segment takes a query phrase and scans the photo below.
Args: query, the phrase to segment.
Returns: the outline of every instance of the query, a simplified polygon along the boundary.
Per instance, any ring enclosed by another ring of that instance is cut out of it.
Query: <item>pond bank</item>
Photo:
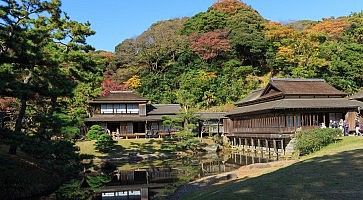
[[[167,198],[169,200],[177,200],[182,198],[186,194],[193,192],[202,190],[211,186],[222,184],[238,180],[247,180],[245,179],[256,177],[264,174],[269,173],[288,166],[293,164],[297,162],[297,160],[286,160],[282,161],[278,161],[267,163],[258,163],[240,167],[239,169],[233,171],[215,175],[204,177],[197,180],[191,182],[178,188],[174,193]]]

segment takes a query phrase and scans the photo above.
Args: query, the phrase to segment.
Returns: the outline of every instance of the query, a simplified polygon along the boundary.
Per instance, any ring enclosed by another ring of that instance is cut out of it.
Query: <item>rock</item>
[[[231,174],[227,174],[226,177],[227,180],[234,180],[238,178],[238,176],[234,173],[229,173]]]

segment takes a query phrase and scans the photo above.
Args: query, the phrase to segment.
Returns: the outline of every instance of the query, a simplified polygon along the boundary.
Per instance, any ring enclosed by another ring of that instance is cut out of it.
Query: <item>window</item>
[[[126,113],[126,104],[115,104],[115,113],[119,113],[118,114],[122,113]]]
[[[113,112],[113,104],[102,104],[101,107],[101,114],[112,114]]]
[[[139,112],[139,109],[138,104],[127,104],[127,113],[136,114],[140,113]]]

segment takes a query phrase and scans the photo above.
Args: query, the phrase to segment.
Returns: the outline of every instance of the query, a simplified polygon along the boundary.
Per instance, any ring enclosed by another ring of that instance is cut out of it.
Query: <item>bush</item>
[[[337,129],[331,129],[327,128],[325,129],[315,129],[307,131],[303,131],[297,134],[296,137],[296,142],[295,149],[301,155],[305,155],[320,150],[321,148],[326,146],[336,141],[337,137],[341,134],[341,130]]]
[[[107,153],[111,151],[114,148],[116,141],[113,140],[112,137],[106,134],[101,134],[103,135],[100,135],[95,143],[95,149],[103,153]]]
[[[71,182],[63,185],[55,192],[56,196],[56,199],[63,200],[91,200],[93,195],[92,191],[80,187],[80,182],[78,181],[73,181]]]
[[[101,135],[106,134],[106,133],[100,125],[94,125],[92,127],[91,125],[89,132],[88,130],[86,137],[88,138],[86,139],[93,140],[97,140]]]

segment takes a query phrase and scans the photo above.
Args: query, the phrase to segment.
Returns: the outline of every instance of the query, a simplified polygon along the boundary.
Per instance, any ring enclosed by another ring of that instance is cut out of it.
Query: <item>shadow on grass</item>
[[[187,196],[187,199],[278,199],[363,199],[363,149],[355,150],[343,152],[338,154],[309,159],[278,170],[274,172],[257,177],[245,180],[238,180],[224,185],[214,186],[202,192],[194,193]]]

